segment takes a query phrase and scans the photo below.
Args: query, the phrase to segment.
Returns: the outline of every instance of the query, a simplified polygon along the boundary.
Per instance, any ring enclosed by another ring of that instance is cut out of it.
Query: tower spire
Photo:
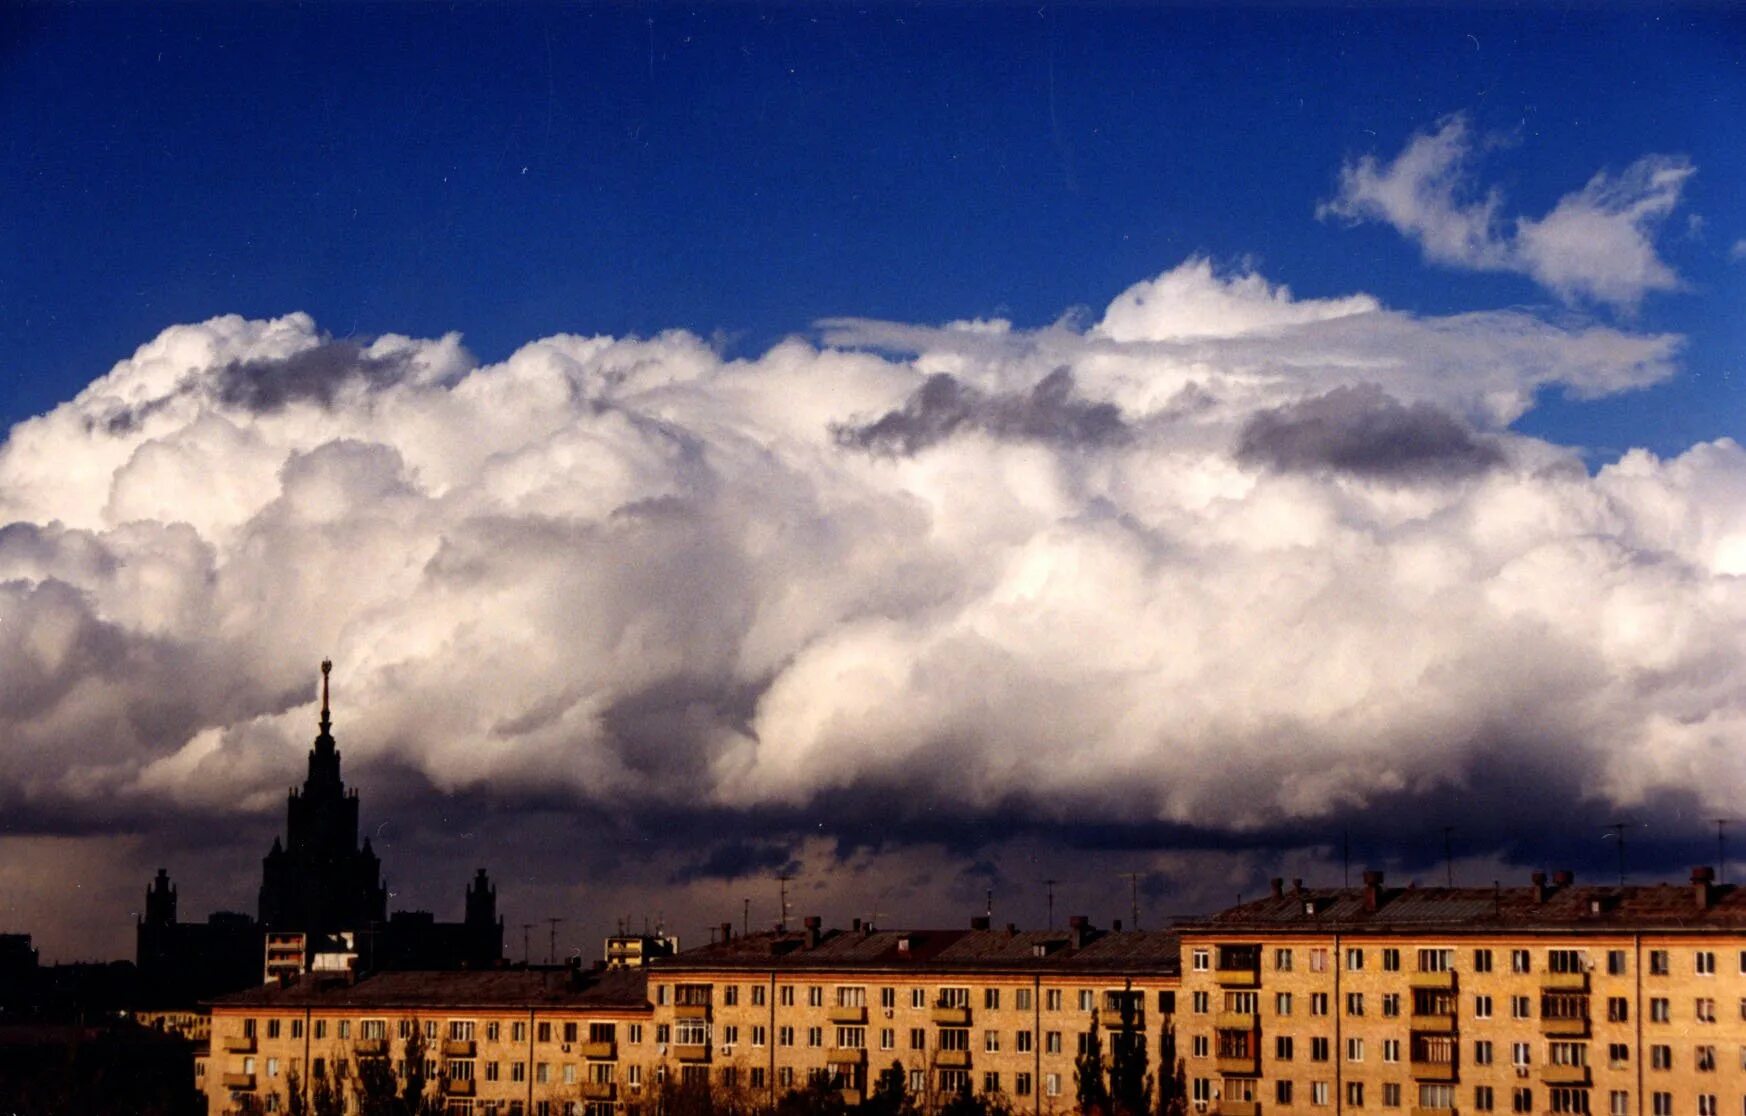
[[[332,667],[331,660],[325,659],[321,662],[322,684],[322,702],[320,716],[320,730],[323,735],[329,734],[331,725],[329,702],[329,677]]]

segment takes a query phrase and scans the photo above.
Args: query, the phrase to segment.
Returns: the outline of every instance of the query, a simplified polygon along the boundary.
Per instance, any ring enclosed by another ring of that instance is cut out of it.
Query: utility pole
[[[742,936],[749,936],[749,920],[750,898],[748,897],[743,900]]]
[[[793,875],[784,872],[778,874],[777,878],[779,882],[779,927],[785,931],[789,910],[787,895],[787,883],[794,879]]]
[[[1124,878],[1129,879],[1130,886],[1131,928],[1135,930],[1140,930],[1137,886],[1142,874],[1135,872],[1119,874]]]
[[[1047,929],[1053,930],[1054,894],[1054,887],[1059,881],[1047,878],[1044,882],[1047,888]]]
[[[1454,827],[1450,826],[1443,827],[1445,861],[1446,865],[1446,878],[1447,886],[1453,887],[1452,835]]]
[[[533,923],[522,924],[524,940],[524,967],[530,963],[530,933]]]
[[[549,923],[549,941],[548,964],[555,964],[556,948],[556,931],[558,924],[565,920],[560,917],[549,917],[545,920]]]
[[[1622,888],[1625,884],[1626,870],[1626,845],[1625,832],[1631,823],[1625,822],[1615,822],[1605,827],[1613,831],[1617,841],[1619,866],[1619,884]]]

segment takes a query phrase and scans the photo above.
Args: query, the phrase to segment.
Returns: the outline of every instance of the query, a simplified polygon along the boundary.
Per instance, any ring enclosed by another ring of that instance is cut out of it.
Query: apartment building
[[[908,1090],[927,1108],[967,1084],[975,1091],[1004,1095],[1018,1112],[1071,1110],[1075,1097],[1074,1061],[1095,1020],[1107,1032],[1120,1024],[1122,998],[1131,996],[1132,1018],[1146,1036],[1148,1054],[1156,1061],[1158,1027],[1174,1010],[1178,979],[1178,944],[1173,932],[1100,930],[1075,917],[1067,930],[1023,932],[975,918],[968,930],[877,930],[857,922],[850,930],[825,930],[811,917],[801,930],[735,936],[723,925],[715,943],[651,963],[648,972],[655,1049],[685,1080],[704,1080],[766,1099],[822,1079],[856,1104],[894,1062],[902,1065]]]
[[[211,1005],[210,1054],[197,1072],[211,1114],[238,1112],[250,1097],[268,1112],[284,1110],[293,1072],[306,1085],[318,1074],[350,1083],[359,1057],[384,1054],[403,1073],[407,1040],[416,1030],[424,1039],[427,1078],[446,1077],[449,1112],[498,1116],[610,1116],[624,1086],[637,1087],[645,1061],[639,1048],[650,1013],[643,970],[630,968],[592,971],[558,969],[378,973],[366,977],[309,975],[224,997]]]
[[[1178,1035],[1195,1108],[1235,1116],[1257,1116],[1264,1111],[1343,1114],[1410,1110],[1411,1116],[1498,1112],[1521,1116],[1738,1116],[1746,1111],[1746,889],[1716,885],[1712,869],[1698,868],[1687,885],[1578,887],[1569,873],[1535,874],[1530,886],[1506,888],[1386,887],[1381,873],[1366,872],[1361,889],[1308,889],[1274,880],[1268,897],[1180,926],[1183,969]]]

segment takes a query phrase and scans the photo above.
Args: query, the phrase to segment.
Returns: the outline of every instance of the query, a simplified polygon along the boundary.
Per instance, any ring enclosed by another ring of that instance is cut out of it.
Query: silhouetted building
[[[319,731],[308,757],[308,774],[301,788],[288,792],[286,830],[263,859],[257,921],[240,914],[216,913],[205,924],[176,922],[176,892],[162,868],[148,893],[146,913],[138,928],[138,955],[148,1006],[164,1007],[210,998],[260,984],[266,976],[292,976],[327,967],[365,972],[382,969],[443,969],[488,967],[502,960],[502,921],[496,913],[496,890],[481,867],[467,889],[464,921],[440,923],[429,912],[388,912],[380,861],[367,838],[359,843],[359,797],[341,778],[341,755],[332,733],[328,680],[332,663],[323,662]]]

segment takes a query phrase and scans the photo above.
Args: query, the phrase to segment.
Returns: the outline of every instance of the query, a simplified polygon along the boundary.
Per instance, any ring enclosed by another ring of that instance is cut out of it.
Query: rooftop
[[[871,970],[953,972],[1053,971],[1083,973],[1170,975],[1179,972],[1178,936],[1174,931],[1102,930],[1086,926],[1076,942],[1074,930],[1020,931],[1014,929],[818,930],[811,945],[812,930],[775,930],[731,938],[650,963],[656,974],[700,970],[866,971]]]
[[[1550,883],[1539,873],[1528,887],[1385,887],[1380,873],[1369,873],[1364,887],[1331,889],[1284,887],[1276,880],[1269,896],[1179,926],[1186,932],[1329,930],[1407,933],[1433,929],[1443,932],[1494,933],[1551,931],[1618,932],[1653,930],[1690,932],[1746,929],[1746,888],[1712,883],[1713,876],[1707,868],[1695,870],[1691,884],[1577,886],[1569,873],[1557,873]]]
[[[548,969],[498,969],[475,971],[385,971],[348,982],[344,977],[305,977],[287,984],[272,983],[214,1000],[214,1007],[346,1009],[441,1007],[445,1009],[517,1007],[646,1009],[646,974],[637,968],[599,971]]]

